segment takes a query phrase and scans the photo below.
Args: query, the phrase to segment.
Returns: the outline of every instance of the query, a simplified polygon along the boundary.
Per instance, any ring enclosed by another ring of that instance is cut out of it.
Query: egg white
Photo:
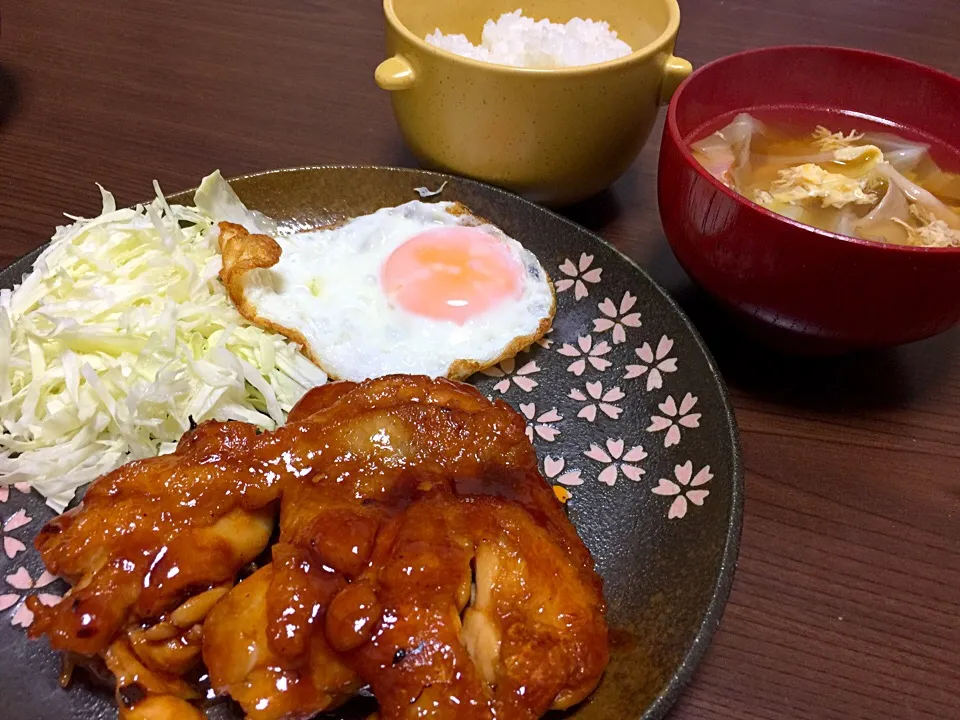
[[[395,373],[464,377],[463,368],[482,369],[520,350],[518,342],[535,340],[547,330],[555,309],[555,299],[549,277],[535,256],[496,227],[468,213],[458,203],[413,201],[355,218],[338,227],[277,237],[282,253],[278,263],[268,269],[255,270],[244,275],[244,295],[261,319],[295,332],[314,361],[333,377],[355,381]],[[381,287],[380,271],[392,252],[409,239],[429,228],[458,225],[479,226],[501,241],[524,269],[521,297],[507,299],[461,324],[413,314],[394,304]]]

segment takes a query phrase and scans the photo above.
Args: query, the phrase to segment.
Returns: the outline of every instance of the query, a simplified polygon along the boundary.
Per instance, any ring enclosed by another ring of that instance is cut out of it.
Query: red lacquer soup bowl
[[[681,265],[694,280],[748,325],[776,344],[802,352],[825,352],[894,345],[922,339],[946,330],[960,321],[960,249],[904,247],[860,240],[818,230],[772,213],[735,193],[706,172],[689,152],[690,143],[725,125],[738,112],[747,111],[768,122],[780,121],[812,129],[819,123],[833,130],[881,130],[929,143],[932,157],[944,170],[960,172],[960,78],[895,57],[844,48],[798,46],[760,49],[722,58],[696,71],[681,85],[671,101],[663,135],[658,178],[659,207],[666,236]]]

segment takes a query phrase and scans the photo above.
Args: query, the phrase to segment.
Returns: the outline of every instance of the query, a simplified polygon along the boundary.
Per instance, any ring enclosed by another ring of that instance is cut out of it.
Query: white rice
[[[518,67],[537,68],[557,68],[587,65],[613,60],[630,54],[632,50],[630,46],[618,38],[607,22],[598,22],[576,18],[563,25],[545,20],[536,21],[523,15],[519,9],[512,13],[503,14],[497,21],[488,20],[483,27],[481,46],[474,46],[464,34],[444,35],[438,28],[425,38],[426,42],[461,56],[481,61]]]

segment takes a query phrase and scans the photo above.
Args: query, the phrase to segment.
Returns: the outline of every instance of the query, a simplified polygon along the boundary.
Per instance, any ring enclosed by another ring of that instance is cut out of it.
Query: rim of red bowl
[[[889,54],[866,50],[836,46],[814,45],[778,45],[747,50],[717,58],[697,69],[679,85],[668,106],[666,124],[671,137],[678,147],[685,161],[705,179],[730,198],[752,210],[789,225],[821,236],[888,252],[948,254],[960,253],[960,247],[929,247],[898,245],[844,235],[820,229],[773,212],[731,189],[708,172],[693,156],[687,143],[680,133],[676,119],[676,107],[682,100],[686,88],[697,75],[707,72],[712,67],[734,59],[776,51],[792,50],[807,52],[814,50],[821,50],[881,58],[913,67],[916,71],[938,75],[950,82],[960,85],[960,79],[946,72],[930,66]]]

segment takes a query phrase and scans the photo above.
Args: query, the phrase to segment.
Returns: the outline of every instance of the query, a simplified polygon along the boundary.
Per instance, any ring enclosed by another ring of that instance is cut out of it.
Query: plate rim
[[[267,176],[298,172],[341,170],[363,170],[435,179],[439,182],[450,181],[472,185],[488,193],[492,192],[511,202],[518,202],[532,210],[548,215],[574,230],[584,233],[618,256],[646,279],[684,323],[707,362],[710,373],[720,389],[723,413],[730,433],[729,439],[732,447],[732,473],[731,508],[728,517],[727,532],[718,572],[709,603],[694,637],[674,674],[637,720],[662,720],[689,684],[718,627],[730,595],[736,571],[742,530],[744,495],[744,470],[739,429],[728,389],[714,358],[696,327],[674,298],[635,261],[601,236],[554,211],[501,188],[464,177],[418,168],[372,165],[330,164],[296,166],[258,171],[224,178],[228,183]],[[49,245],[48,241],[0,269],[0,274],[6,274],[20,267],[31,268],[39,255]],[[164,195],[168,201],[191,195],[197,188],[193,187]]]

